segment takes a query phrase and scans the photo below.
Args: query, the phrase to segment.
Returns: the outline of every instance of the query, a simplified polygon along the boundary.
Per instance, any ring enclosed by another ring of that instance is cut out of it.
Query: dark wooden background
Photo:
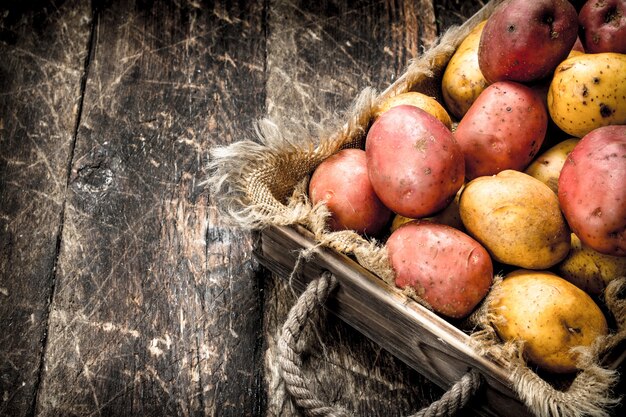
[[[298,415],[279,382],[274,364],[277,332],[294,298],[283,282],[260,267],[251,256],[255,234],[227,227],[217,215],[214,198],[203,185],[209,148],[255,137],[254,121],[267,115],[282,123],[308,124],[329,118],[329,111],[345,109],[363,87],[385,88],[441,31],[479,9],[481,1],[414,1],[274,0],[233,2],[112,0],[108,1],[52,0],[48,1],[3,1],[0,7],[0,416],[227,416]],[[437,398],[442,391],[353,330],[331,318],[310,360],[321,389],[329,400],[365,415],[404,416]]]

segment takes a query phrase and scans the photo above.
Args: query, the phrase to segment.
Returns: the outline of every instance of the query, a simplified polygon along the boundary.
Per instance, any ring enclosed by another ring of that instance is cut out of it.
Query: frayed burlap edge
[[[411,61],[406,71],[388,88],[380,94],[370,88],[364,88],[347,112],[340,127],[320,128],[318,132],[290,131],[282,129],[269,119],[263,119],[256,124],[257,141],[245,140],[223,147],[217,147],[210,151],[208,168],[209,176],[206,182],[218,200],[218,209],[223,218],[228,219],[241,228],[262,229],[270,225],[301,225],[312,231],[318,243],[341,253],[354,255],[360,264],[389,283],[393,283],[393,273],[388,261],[385,248],[372,239],[366,239],[352,231],[330,232],[324,227],[328,214],[324,207],[312,205],[306,197],[306,180],[312,171],[325,159],[344,148],[362,148],[366,134],[378,104],[386,98],[409,91],[417,91],[434,96],[440,96],[439,81],[451,56],[461,42],[477,24],[488,17],[501,0],[493,0],[460,27],[452,27],[431,48],[418,58]],[[409,296],[428,308],[428,305],[413,292],[408,292]]]
[[[400,78],[380,94],[369,87],[363,90],[342,119],[342,125],[319,128],[317,132],[301,131],[296,128],[285,129],[266,119],[259,121],[256,127],[257,141],[245,140],[227,146],[212,149],[209,156],[209,176],[206,183],[217,200],[217,206],[223,218],[242,228],[259,230],[272,225],[302,225],[312,232],[319,246],[328,247],[338,252],[354,256],[361,265],[392,285],[393,274],[384,245],[350,231],[332,232],[326,229],[327,209],[322,205],[313,206],[307,197],[307,187],[309,174],[325,159],[344,148],[362,148],[366,133],[378,104],[386,98],[409,91],[417,91],[434,96],[440,96],[438,83],[448,61],[460,43],[477,24],[488,17],[503,0],[495,0],[490,2],[462,26],[452,28],[443,35],[434,46],[412,62]],[[483,329],[472,335],[473,345],[479,353],[504,361],[511,372],[511,384],[532,412],[539,416],[549,415],[558,416],[606,415],[605,409],[616,401],[611,397],[610,388],[615,382],[615,373],[598,366],[599,348],[581,356],[581,371],[567,392],[558,391],[531,371],[523,360],[519,343],[500,344],[488,319],[481,323]],[[621,330],[597,345],[605,348],[614,346],[624,338],[624,305],[616,316]],[[406,295],[428,308],[430,307],[413,292]],[[574,398],[572,388],[583,395]]]
[[[626,276],[611,281],[604,292],[604,303],[616,321],[616,329],[606,337],[599,338],[589,347],[579,347],[575,349],[578,354],[577,366],[579,370],[567,389],[560,390],[543,379],[527,366],[522,354],[523,344],[518,341],[502,343],[494,330],[500,316],[489,308],[491,302],[499,297],[499,285],[502,279],[498,279],[479,310],[472,315],[471,321],[483,330],[473,333],[470,338],[472,345],[479,354],[490,357],[503,365],[510,373],[510,380],[515,390],[531,411],[538,416],[570,417],[587,416],[609,417],[611,407],[618,405],[621,398],[611,390],[618,381],[619,376],[616,370],[606,369],[600,365],[600,359],[608,352],[626,339],[626,300],[619,297],[626,289]]]

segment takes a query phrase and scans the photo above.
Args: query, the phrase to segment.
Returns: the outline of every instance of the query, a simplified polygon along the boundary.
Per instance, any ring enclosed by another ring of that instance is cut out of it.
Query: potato
[[[480,36],[486,21],[483,21],[477,25],[461,43],[449,61],[444,73],[442,80],[442,93],[444,101],[451,114],[460,119],[464,116],[472,104],[480,94],[489,85],[481,72],[478,63],[478,47],[480,40]]]
[[[392,224],[389,231],[393,232],[403,225],[412,221],[418,220],[416,219],[415,219],[409,218],[396,214],[393,219]]]
[[[345,149],[331,156],[321,163],[314,172],[309,183],[309,195],[313,204],[324,201],[332,215],[329,221],[329,228],[334,231],[339,230],[350,229],[365,234],[376,235],[384,229],[391,216],[391,212],[380,200],[376,195],[371,185],[367,171],[365,151],[358,149]]]
[[[550,148],[535,159],[526,169],[525,173],[541,181],[547,185],[557,194],[558,192],[558,181],[561,170],[569,154],[580,140],[573,138],[563,141]]]
[[[584,245],[576,235],[572,233],[571,238],[571,249],[567,257],[558,266],[559,272],[562,277],[588,293],[594,295],[599,295],[606,287],[609,282],[619,277],[626,276],[626,257],[620,257],[602,254]]]
[[[461,231],[465,230],[460,217],[459,208],[459,203],[460,197],[463,187],[457,192],[457,193],[453,201],[443,210],[431,216],[423,218],[423,220],[428,220],[435,223],[442,224],[452,227]],[[395,215],[391,227],[391,231],[393,232],[405,223],[416,220],[399,215]]]
[[[583,35],[585,47],[588,53],[614,52],[623,54],[626,53],[626,0],[589,0],[584,4],[579,13],[579,18],[580,28]]]
[[[502,3],[489,18],[481,35],[478,54],[479,66],[485,78],[490,82],[508,80],[522,82],[529,82],[550,76],[557,65],[568,55],[576,40],[578,27],[576,9],[566,0],[510,0]]]
[[[556,69],[548,93],[548,107],[551,118],[560,129],[572,136],[580,138],[592,130],[602,126],[620,124],[626,124],[626,79],[624,75],[626,71],[626,55],[614,53],[601,53],[597,54],[584,54],[571,57],[562,62]]]
[[[563,212],[572,230],[584,244],[599,252],[614,256],[626,256],[626,126],[606,126],[594,130],[582,138],[569,155],[561,171],[558,186],[558,197]]]
[[[572,284],[552,273],[541,271],[518,270],[510,273],[494,290],[487,309],[495,316],[494,325],[499,336],[506,341],[518,340],[523,342],[523,355],[531,362],[545,370],[557,373],[568,373],[576,370],[577,353],[571,349],[580,346],[589,346],[599,337],[607,335],[608,331],[607,321],[602,312],[589,295]]]
[[[518,171],[506,170],[494,176],[479,177],[466,185],[460,199],[460,215],[467,232],[482,244],[496,261],[529,269],[545,269],[555,265],[567,256],[570,246],[570,232],[560,210],[557,197],[549,187],[537,179]]]
[[[507,169],[523,170],[531,162],[544,140],[548,122],[547,110],[540,96],[528,86],[513,82],[506,81],[495,83],[486,88],[476,100],[458,125],[454,135],[464,154],[467,181],[483,175],[492,175]]]
[[[487,251],[476,241],[464,233],[448,226],[419,220],[404,225],[391,234],[386,244],[390,261],[395,274],[395,284],[401,288],[411,288],[431,306],[434,311],[451,318],[461,318],[467,316],[486,295],[493,281],[493,266]]]
[[[459,206],[460,196],[464,187],[462,187],[457,193],[454,199],[446,208],[439,212],[429,217],[426,217],[425,220],[429,220],[433,222],[446,225],[452,227],[461,231],[464,231],[464,226],[462,222],[460,217]]]
[[[365,146],[369,177],[376,193],[384,204],[396,213],[409,218],[418,218],[428,216],[445,208],[452,200],[463,183],[464,173],[464,162],[463,155],[450,130],[432,115],[414,106],[401,105],[392,108],[380,116],[372,125],[367,134]]]
[[[568,54],[567,58],[569,58],[576,55],[580,55],[585,53],[585,50],[583,45],[580,39],[580,37],[577,37],[576,41],[569,54]]]
[[[448,129],[452,129],[452,121],[446,109],[434,98],[418,92],[407,92],[389,98],[383,101],[376,109],[373,116],[378,117],[391,108],[400,105],[412,105],[421,109],[434,116],[445,125]]]

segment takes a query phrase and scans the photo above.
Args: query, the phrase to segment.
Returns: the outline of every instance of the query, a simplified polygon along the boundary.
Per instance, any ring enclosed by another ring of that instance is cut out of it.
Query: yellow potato
[[[459,208],[459,203],[460,197],[463,187],[457,192],[454,200],[444,209],[438,213],[432,216],[424,218],[423,220],[428,220],[440,224],[447,225],[461,231],[465,230],[460,217]],[[391,229],[392,233],[394,231],[404,224],[416,219],[409,218],[396,214],[392,222]]]
[[[550,272],[540,271],[517,270],[506,276],[494,291],[492,299],[489,303],[489,311],[495,315],[494,325],[499,336],[506,341],[518,340],[523,342],[523,353],[528,360],[541,368],[552,372],[563,373],[576,371],[577,354],[571,349],[580,346],[590,346],[599,336],[605,336],[608,332],[607,322],[601,310],[588,294],[567,281]]]
[[[600,253],[582,244],[580,240],[576,235],[572,233],[571,238],[571,249],[569,254],[558,266],[559,272],[562,277],[590,294],[597,295],[601,293],[609,282],[619,277],[626,276],[626,257],[613,256]]]
[[[399,228],[401,226],[409,222],[416,220],[417,219],[413,219],[397,214],[396,214],[393,219],[391,227],[391,232],[393,232]]]
[[[451,113],[460,120],[478,96],[488,85],[488,83],[479,68],[478,61],[478,48],[482,31],[486,21],[483,21],[472,30],[459,46],[450,60],[443,75],[442,84],[442,92],[445,104]]]
[[[425,111],[435,117],[445,125],[449,129],[451,129],[452,123],[451,119],[445,108],[434,98],[418,92],[407,92],[389,98],[383,101],[376,109],[374,113],[375,118],[379,116],[383,113],[394,107],[401,105],[411,105],[419,108]]]
[[[566,59],[571,57],[574,56],[584,54],[584,47],[579,37],[578,36],[570,52],[566,58]]]
[[[464,227],[460,217],[459,206],[460,196],[462,193],[463,187],[457,192],[457,193],[454,199],[445,209],[438,213],[426,219],[428,219],[437,223],[447,225],[459,230],[464,231]]]
[[[478,177],[467,184],[460,198],[460,215],[467,232],[484,245],[496,261],[507,264],[529,269],[545,269],[555,265],[567,256],[570,246],[570,232],[559,206],[558,197],[549,187],[540,181],[524,173],[506,169],[494,176]]]
[[[557,126],[570,135],[581,138],[592,130],[602,126],[620,124],[626,124],[626,79],[624,75],[626,71],[626,55],[616,53],[579,54],[563,61],[556,69],[548,93],[548,106],[551,117]]]
[[[583,55],[584,53],[584,52],[576,50],[571,50],[566,59],[574,56]]]
[[[547,185],[557,194],[558,190],[558,181],[561,170],[569,154],[573,149],[575,145],[579,142],[579,139],[567,139],[555,145],[536,158],[526,169],[525,173],[541,181]]]

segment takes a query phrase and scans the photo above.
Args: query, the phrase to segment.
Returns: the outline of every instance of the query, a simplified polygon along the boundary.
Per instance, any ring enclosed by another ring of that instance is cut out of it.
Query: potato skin
[[[464,226],[461,220],[459,210],[459,202],[463,187],[462,187],[457,193],[453,201],[443,210],[431,216],[423,218],[422,220],[427,220],[434,223],[443,224],[464,232],[465,231]],[[414,220],[416,220],[399,215],[395,215],[390,229],[392,233],[404,224]]]
[[[395,283],[399,288],[411,287],[437,312],[450,318],[462,318],[468,315],[486,295],[493,281],[493,266],[487,251],[477,242],[469,236],[449,226],[418,220],[403,225],[390,236],[387,243],[390,262],[395,273]]]
[[[489,311],[495,315],[494,323],[498,334],[504,341],[519,340],[524,341],[523,350],[524,356],[530,361],[545,370],[557,373],[566,373],[575,371],[577,354],[570,349],[579,346],[590,346],[599,336],[604,336],[609,332],[606,319],[600,309],[587,293],[551,272],[519,270],[511,273],[494,289],[493,297],[488,306]]]
[[[584,4],[579,13],[579,22],[585,47],[588,53],[614,52],[623,54],[626,53],[626,0],[605,0],[601,1],[593,0],[589,0]]]
[[[593,295],[600,295],[609,282],[618,277],[626,276],[626,257],[621,257],[602,254],[584,245],[576,235],[572,233],[571,238],[571,249],[567,257],[559,264],[558,268],[560,276],[572,283],[586,292]]]
[[[505,169],[523,170],[531,161],[539,149],[545,137],[548,121],[547,111],[541,97],[531,88],[516,82],[505,81],[495,83],[486,88],[476,100],[459,123],[454,135],[464,154],[466,175],[468,181],[481,176],[495,174]]]
[[[371,185],[367,171],[365,151],[358,149],[345,149],[331,156],[321,163],[314,172],[309,183],[309,195],[312,203],[316,204],[324,200],[331,214],[329,221],[329,228],[333,231],[350,229],[363,234],[376,235],[380,233],[387,224],[391,216],[391,211],[380,201]]]
[[[547,185],[557,194],[558,192],[558,181],[561,170],[568,156],[579,141],[579,139],[566,139],[547,150],[536,158],[526,169],[525,173],[541,181]]]
[[[558,197],[563,212],[572,230],[584,244],[599,252],[614,256],[626,256],[626,126],[607,126],[596,129],[582,138],[570,154],[561,171],[559,182]]]
[[[448,129],[452,129],[452,121],[446,109],[434,98],[418,92],[406,92],[389,98],[383,101],[376,109],[374,113],[374,117],[378,117],[383,113],[394,107],[401,105],[411,105],[420,108],[435,117],[445,125]]]
[[[626,55],[614,53],[600,53],[598,54],[582,54],[571,57],[559,64],[554,73],[547,96],[549,113],[555,124],[562,130],[572,136],[580,138],[600,126],[626,124],[626,79],[623,74],[626,73]]]
[[[528,269],[546,269],[558,263],[567,256],[570,246],[570,232],[560,210],[557,197],[547,185],[528,175],[518,171],[506,170],[494,176],[479,177],[466,185],[460,199],[460,215],[467,232],[483,245],[496,261]]]
[[[567,57],[568,58],[569,58],[576,55],[584,54],[585,50],[581,40],[580,37],[577,37],[576,41]]]
[[[578,27],[577,22],[578,17],[575,8],[566,0],[510,0],[501,4],[489,18],[481,35],[478,56],[480,69],[486,79],[490,82],[507,80],[525,82],[537,80],[549,76],[557,65],[568,55],[576,40]]]
[[[396,214],[393,218],[392,223],[390,227],[390,231],[393,233],[395,231],[400,227],[407,223],[417,220],[418,219],[413,219],[402,216],[398,214]]]
[[[463,183],[464,173],[464,162],[463,155],[451,132],[437,119],[423,110],[410,105],[401,105],[392,108],[380,116],[372,125],[368,132],[365,147],[369,177],[376,193],[384,204],[396,213],[408,218],[418,218],[428,216],[445,208],[452,200]]]
[[[486,20],[476,26],[461,43],[451,58],[445,70],[442,80],[442,94],[446,105],[450,112],[459,119],[463,117],[476,99],[489,84],[480,70],[478,62],[478,47],[482,31],[486,22]]]

